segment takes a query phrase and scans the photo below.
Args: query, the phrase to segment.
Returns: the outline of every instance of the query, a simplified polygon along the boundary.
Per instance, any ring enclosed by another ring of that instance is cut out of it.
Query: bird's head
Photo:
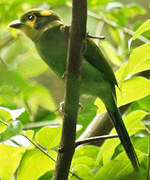
[[[62,24],[62,21],[60,17],[52,11],[43,9],[31,9],[22,15],[19,20],[12,21],[8,26],[13,28],[18,29],[24,32],[29,38],[33,40],[37,38],[41,33],[49,28],[51,28],[59,24]]]

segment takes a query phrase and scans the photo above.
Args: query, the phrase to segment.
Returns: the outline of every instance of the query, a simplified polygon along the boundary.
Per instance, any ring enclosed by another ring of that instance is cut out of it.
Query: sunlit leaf
[[[81,164],[78,165],[73,168],[73,172],[82,179],[87,180],[95,178],[94,177],[91,170],[88,166],[84,165],[79,165]],[[70,175],[69,180],[76,180],[76,177],[74,176],[71,177]]]
[[[23,108],[12,110],[8,108],[0,106],[0,110],[4,110],[8,112],[9,113],[10,113],[12,120],[16,120],[16,118],[18,118],[25,110],[25,108]]]
[[[107,163],[99,170],[94,179],[95,180],[103,179],[108,180],[112,179],[115,180],[123,180],[127,179],[127,176],[132,175],[130,174],[134,173],[133,168],[130,161],[126,156],[126,154],[127,153],[123,152],[114,159],[116,160],[112,160]],[[140,163],[143,158],[144,156],[144,154],[140,152],[137,152],[137,153]],[[139,173],[135,174],[134,178],[141,176],[139,171]],[[141,178],[140,180],[142,180]]]
[[[28,179],[36,180],[48,171],[54,169],[55,164],[54,161],[53,161],[43,153],[37,149],[32,149],[34,150],[30,150],[26,151],[25,155],[24,155],[22,160],[18,169],[17,178],[17,180],[30,180]],[[50,152],[50,155],[54,157],[56,157],[56,153],[54,152]]]
[[[2,180],[10,180],[12,176],[15,172],[18,167],[22,157],[25,150],[25,148],[23,147],[14,147],[3,144],[1,144],[0,147],[0,176]]]
[[[150,50],[149,52],[150,47],[150,43],[147,43],[143,45],[138,47],[139,48],[134,49],[131,54],[128,62],[125,66],[125,67],[121,74],[121,80],[124,80],[127,76],[143,71],[150,69]]]
[[[44,147],[49,149],[58,146],[60,140],[61,134],[61,127],[44,127],[36,134],[35,138],[38,143]]]
[[[117,95],[117,102],[118,106],[121,106],[132,102],[140,99],[145,97],[150,94],[150,81],[147,79],[143,77],[138,76],[129,79],[123,82],[122,85],[121,90],[120,91],[117,87],[116,89]],[[97,99],[95,103],[99,108],[98,111],[100,113],[105,111],[105,109],[104,105],[100,99]]]
[[[85,145],[87,146],[80,146],[80,147],[76,149],[74,156],[74,159],[78,158],[82,156],[86,156],[91,158],[95,160],[99,151],[99,147],[90,145]]]

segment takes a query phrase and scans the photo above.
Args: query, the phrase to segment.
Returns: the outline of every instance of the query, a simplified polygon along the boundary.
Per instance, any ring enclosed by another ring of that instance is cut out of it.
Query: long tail
[[[139,167],[139,162],[135,151],[129,136],[125,126],[122,119],[121,115],[118,109],[115,101],[113,97],[112,99],[111,108],[110,106],[110,102],[108,106],[105,104],[106,106],[106,108],[112,120],[119,137],[124,148],[133,166],[136,171],[138,171]]]

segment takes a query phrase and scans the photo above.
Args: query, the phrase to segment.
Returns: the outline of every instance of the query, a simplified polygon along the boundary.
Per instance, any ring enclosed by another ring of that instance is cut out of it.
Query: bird
[[[83,55],[83,61],[81,69],[80,95],[84,94],[88,94],[101,99],[105,105],[107,111],[113,123],[121,142],[130,161],[136,172],[139,168],[139,161],[136,153],[126,128],[123,121],[121,114],[117,106],[117,102],[116,93],[115,87],[118,86],[114,73],[100,47],[97,46],[93,40],[87,37],[86,40],[86,49]],[[68,43],[69,37],[66,32],[62,30],[65,26],[61,17],[51,10],[36,8],[38,9],[31,9],[26,12],[17,20],[12,21],[9,25],[9,27],[21,30],[26,36],[32,40],[35,45],[37,51],[40,56],[47,64],[58,77],[63,80],[63,77],[65,73],[67,60],[67,55]]]

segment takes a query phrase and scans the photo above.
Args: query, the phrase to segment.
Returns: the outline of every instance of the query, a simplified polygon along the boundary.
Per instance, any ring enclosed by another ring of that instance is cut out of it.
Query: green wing
[[[85,60],[87,61],[103,74],[104,79],[108,81],[113,85],[117,85],[118,86],[116,79],[111,67],[110,66],[106,60],[106,59],[99,48],[92,40],[88,38],[87,41],[87,47],[86,51],[84,55]]]

